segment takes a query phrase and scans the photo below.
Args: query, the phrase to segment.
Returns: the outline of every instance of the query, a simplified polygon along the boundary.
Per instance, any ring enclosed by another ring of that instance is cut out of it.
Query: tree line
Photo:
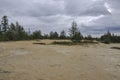
[[[110,43],[120,43],[120,36],[119,36],[112,34],[108,31],[106,34],[102,35],[100,39],[101,39],[101,42],[109,44]]]
[[[106,43],[120,43],[120,36],[115,35],[110,33],[109,31],[105,34],[103,35],[99,38],[94,38],[90,35],[89,35],[86,37],[83,36],[80,31],[78,27],[77,28],[77,23],[74,21],[72,22],[71,27],[69,30],[69,35],[66,35],[66,33],[63,29],[59,35],[56,31],[52,31],[48,34],[44,34],[44,36],[40,30],[35,31],[31,33],[30,32],[26,32],[23,26],[18,23],[20,22],[12,23],[9,24],[9,21],[7,16],[3,16],[0,24],[0,41],[14,41],[23,40],[27,40],[42,39],[71,39],[72,42],[80,42],[82,40],[96,40]]]

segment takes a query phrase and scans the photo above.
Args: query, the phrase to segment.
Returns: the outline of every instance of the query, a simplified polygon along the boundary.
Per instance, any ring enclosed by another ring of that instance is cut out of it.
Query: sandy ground
[[[103,44],[85,45],[64,46],[58,45],[43,45],[31,44],[37,41],[20,41],[18,42],[0,42],[0,80],[120,80],[120,50],[114,49],[109,48],[112,47],[120,47],[120,44],[113,44],[107,45]],[[43,42],[51,43],[50,42],[52,41],[48,40],[44,40]]]

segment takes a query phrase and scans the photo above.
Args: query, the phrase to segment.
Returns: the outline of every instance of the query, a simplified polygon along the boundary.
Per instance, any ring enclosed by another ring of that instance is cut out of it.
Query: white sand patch
[[[30,53],[30,52],[26,50],[20,50],[22,49],[18,50],[20,49],[16,50],[18,49],[14,50],[11,50],[10,52],[12,56],[15,55],[25,55]]]

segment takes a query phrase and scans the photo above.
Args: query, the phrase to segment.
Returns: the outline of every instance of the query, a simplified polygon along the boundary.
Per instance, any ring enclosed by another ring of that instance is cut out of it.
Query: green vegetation
[[[50,32],[50,39],[59,39],[59,34],[56,32]]]
[[[21,26],[17,21],[14,25],[14,23],[11,23],[9,26],[7,16],[3,16],[1,23],[0,32],[0,40],[3,41],[10,41],[23,40],[27,39],[27,34],[24,29],[23,26]]]
[[[69,36],[65,34],[67,33],[63,30],[63,32],[62,30],[60,34],[56,32],[51,31],[49,34],[46,34],[42,35],[42,32],[39,30],[35,31],[31,33],[30,34],[30,29],[29,32],[26,32],[23,26],[18,23],[20,22],[12,23],[9,24],[9,20],[8,20],[7,16],[3,16],[0,24],[0,41],[11,41],[26,40],[32,40],[37,39],[35,40],[44,39],[56,39],[54,40],[65,39],[63,40],[69,39],[67,40],[71,39],[72,42],[55,42],[52,44],[70,44],[68,45],[78,44],[82,42],[83,43],[82,41],[84,41],[84,43],[90,43],[94,42],[94,40],[102,42],[107,44],[112,43],[120,43],[120,36],[115,36],[117,35],[112,34],[108,31],[107,33],[103,35],[99,38],[94,38],[90,35],[86,36],[88,37],[83,37],[83,36],[80,31],[78,27],[77,28],[77,23],[74,21],[72,22],[71,27],[69,30]]]
[[[61,41],[58,40],[53,42],[50,44],[57,45],[78,45],[91,44],[99,44],[99,42],[98,41],[90,40],[84,40],[74,41],[74,42],[71,40],[72,41],[68,40],[59,40]]]
[[[42,35],[40,30],[38,31],[33,32],[32,37],[31,35],[32,39],[42,39]]]
[[[61,31],[60,35],[60,39],[66,39],[66,34],[64,30],[62,31]]]
[[[90,41],[83,41],[77,42],[65,41],[55,41],[52,43],[50,44],[57,45],[68,45],[69,46],[74,45],[78,45],[91,44],[98,44],[98,42]]]
[[[120,36],[116,36],[113,34],[112,34],[108,31],[107,33],[102,36],[101,36],[100,40],[101,38],[101,42],[108,44],[111,43],[120,43]]]
[[[69,30],[70,38],[72,41],[73,42],[80,42],[83,38],[83,36],[82,36],[80,31],[79,30],[77,26],[77,24],[78,23],[74,22],[73,21],[72,26]]]

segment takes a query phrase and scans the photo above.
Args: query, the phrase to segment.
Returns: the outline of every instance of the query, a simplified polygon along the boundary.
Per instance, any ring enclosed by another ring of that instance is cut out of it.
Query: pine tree
[[[0,26],[0,37],[2,33],[1,25]]]
[[[56,32],[54,32],[54,39],[58,39],[59,38],[59,34]]]
[[[50,34],[50,39],[59,39],[59,34],[56,32],[51,31]]]
[[[82,36],[77,26],[77,24],[74,20],[72,23],[72,26],[69,30],[70,37],[73,42],[80,42],[78,41],[82,40]]]
[[[6,32],[7,31],[9,27],[8,20],[7,16],[3,16],[2,19],[1,24],[3,33],[4,32]]]
[[[60,35],[60,39],[66,39],[66,34],[64,30],[62,31],[61,31]]]
[[[102,42],[108,44],[111,42],[111,34],[108,29],[108,32],[102,36],[101,37]]]
[[[32,36],[34,40],[35,39],[42,39],[42,35],[40,30],[38,31],[33,32]]]

